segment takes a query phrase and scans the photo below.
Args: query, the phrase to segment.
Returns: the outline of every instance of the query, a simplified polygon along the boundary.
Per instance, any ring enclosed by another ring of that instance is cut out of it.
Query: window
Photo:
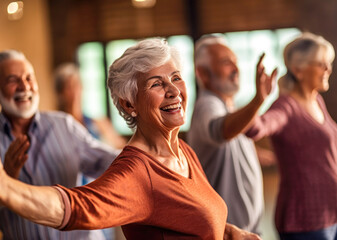
[[[109,111],[112,123],[118,132],[123,135],[130,135],[132,132],[127,126],[124,120],[119,115],[117,110],[114,106],[106,88],[106,76],[105,71],[114,60],[120,56],[129,47],[137,42],[133,39],[128,39],[124,40],[117,40],[107,43],[105,47],[102,43],[96,42],[85,43],[78,47],[78,61],[80,65],[81,76],[83,83],[83,110],[86,115],[95,118],[106,116]],[[240,70],[240,89],[235,98],[235,102],[238,107],[244,106],[251,100],[255,93],[255,76],[256,62],[264,51],[266,55],[263,62],[266,68],[266,72],[270,74],[274,67],[278,67],[278,77],[283,75],[286,71],[283,62],[283,48],[287,43],[300,33],[299,29],[291,28],[286,29],[233,32],[224,34],[229,46],[237,56],[238,60],[238,66]],[[186,36],[172,36],[167,38],[169,44],[176,46],[181,53],[183,68],[182,75],[186,82],[189,99],[187,109],[187,122],[182,126],[181,131],[187,131],[189,127],[196,95],[193,59],[193,41],[191,37]],[[271,96],[270,95],[261,108],[261,112],[265,111],[277,97],[279,91],[275,90]],[[103,62],[105,58],[107,63]]]
[[[88,116],[94,118],[101,118],[107,115],[106,92],[104,59],[103,44],[96,42],[89,42],[81,45],[78,49],[78,60],[80,67],[80,73],[83,86],[82,101],[83,112]]]

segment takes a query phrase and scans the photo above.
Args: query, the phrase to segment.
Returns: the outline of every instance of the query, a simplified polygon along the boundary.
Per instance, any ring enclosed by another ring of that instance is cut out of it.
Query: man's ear
[[[197,68],[196,66],[196,74],[198,78],[202,83],[204,87],[208,88],[210,80],[211,80],[210,72],[206,67],[202,66],[198,66]]]
[[[119,102],[122,107],[127,113],[131,115],[132,112],[135,112],[135,108],[133,106],[129,101],[119,98]]]

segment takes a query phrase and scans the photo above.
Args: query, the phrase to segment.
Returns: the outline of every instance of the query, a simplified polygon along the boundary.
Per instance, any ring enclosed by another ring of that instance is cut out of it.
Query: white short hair
[[[142,40],[135,45],[127,49],[122,56],[113,62],[109,69],[108,81],[107,82],[113,102],[121,115],[126,121],[129,127],[133,130],[136,126],[136,119],[127,113],[119,103],[119,99],[123,99],[133,104],[135,101],[136,95],[138,91],[137,84],[137,74],[149,72],[151,70],[164,64],[172,59],[180,70],[181,68],[180,56],[176,48],[169,46],[166,40],[161,38],[152,38],[150,39]]]
[[[283,53],[284,61],[285,65],[287,69],[287,73],[279,79],[280,92],[286,92],[290,91],[293,87],[297,80],[293,74],[292,70],[295,66],[300,68],[306,65],[311,61],[314,61],[319,51],[324,50],[328,61],[332,62],[335,57],[335,52],[332,44],[325,39],[321,36],[312,33],[306,32],[297,37],[286,46]]]
[[[4,61],[12,59],[23,60],[27,60],[25,56],[22,52],[12,49],[6,49],[8,50],[4,50],[0,52],[0,63]]]

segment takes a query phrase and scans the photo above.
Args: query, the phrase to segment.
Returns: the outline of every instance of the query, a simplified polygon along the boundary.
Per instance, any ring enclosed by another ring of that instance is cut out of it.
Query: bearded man
[[[0,51],[0,103],[2,108],[0,115],[0,156],[7,174],[23,182],[34,185],[48,185],[61,184],[68,187],[75,187],[78,173],[81,172],[85,175],[95,178],[101,175],[110,165],[119,152],[93,138],[85,128],[70,115],[62,112],[38,112],[39,98],[39,89],[32,64],[27,60],[23,53],[15,50]],[[55,229],[33,223],[14,213],[9,209],[0,206],[0,230],[3,234],[4,239],[106,239],[101,231],[82,231],[62,232]],[[9,152],[6,159],[5,155],[11,143],[16,149],[28,148],[24,158],[16,156],[17,151]],[[17,146],[15,139],[25,134],[29,140],[29,146]]]
[[[242,133],[248,128],[261,105],[270,92],[276,75],[276,70],[269,76],[265,74],[262,62],[264,55],[262,55],[257,65],[256,84],[256,96],[245,106],[237,111],[234,105],[234,97],[239,89],[239,71],[236,56],[220,36],[209,35],[203,37],[196,42],[195,53],[195,71],[199,88],[198,98],[195,105],[191,126],[187,136],[188,142],[196,153],[211,185],[225,201],[228,207],[228,222],[248,231],[260,234],[259,226],[264,208],[262,177],[260,165],[258,160],[254,143]]]

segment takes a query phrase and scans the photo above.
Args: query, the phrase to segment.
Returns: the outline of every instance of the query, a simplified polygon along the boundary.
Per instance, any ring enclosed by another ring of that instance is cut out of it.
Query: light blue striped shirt
[[[77,175],[79,171],[88,176],[96,178],[104,172],[110,165],[119,152],[93,138],[86,129],[71,116],[62,112],[38,112],[35,116],[29,129],[30,147],[28,151],[28,159],[24,166],[20,172],[19,180],[34,185],[49,185],[60,184],[67,187],[73,187],[76,185]],[[20,217],[4,207],[0,209],[0,229],[3,233],[3,239],[30,239],[34,240],[41,239],[68,239],[72,240],[83,239],[98,239],[101,233],[93,231],[78,231],[62,232],[55,229],[35,224]],[[0,117],[0,155],[3,162],[5,154],[10,144],[14,138],[11,133],[11,124],[1,112]]]

